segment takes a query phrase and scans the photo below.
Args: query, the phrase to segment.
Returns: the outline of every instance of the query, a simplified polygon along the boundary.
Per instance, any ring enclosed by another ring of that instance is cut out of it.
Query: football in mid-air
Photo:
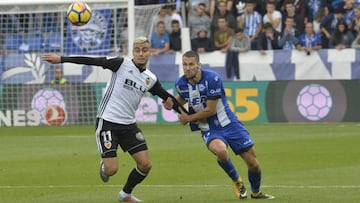
[[[67,14],[67,18],[70,23],[76,26],[81,26],[86,24],[90,21],[92,13],[92,10],[89,5],[84,2],[74,2],[68,7]]]

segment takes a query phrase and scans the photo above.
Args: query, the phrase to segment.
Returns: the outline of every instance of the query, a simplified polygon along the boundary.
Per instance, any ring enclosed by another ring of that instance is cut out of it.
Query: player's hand
[[[165,109],[168,110],[172,110],[174,104],[172,99],[173,98],[169,97],[164,101],[163,99],[162,103]]]
[[[180,122],[182,125],[186,125],[189,121],[189,115],[182,110],[182,108],[179,108],[179,110],[180,114],[178,114],[178,118]]]
[[[48,53],[50,54],[44,54],[42,57],[42,59],[50,63],[55,64],[61,63],[61,57],[56,54],[52,53]]]

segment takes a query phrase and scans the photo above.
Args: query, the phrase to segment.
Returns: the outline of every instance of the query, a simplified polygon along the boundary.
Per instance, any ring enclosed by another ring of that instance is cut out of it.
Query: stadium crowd
[[[154,55],[181,50],[181,28],[185,25],[189,27],[191,49],[199,53],[205,52],[220,51],[226,54],[225,65],[227,78],[240,79],[239,70],[239,53],[257,49],[263,55],[267,54],[266,50],[299,50],[308,55],[315,51],[322,49],[335,49],[356,48],[360,47],[360,0],[354,0],[240,0],[187,0],[185,16],[180,18],[176,6],[170,5],[163,6],[158,15],[154,16],[153,23],[154,30],[151,34],[151,41]]]
[[[260,50],[262,54],[266,54],[265,50],[271,50],[282,49],[287,50],[298,49],[310,54],[312,50],[331,48],[341,49],[359,46],[360,16],[360,0],[303,0],[190,0],[186,2],[186,17],[182,18],[187,24],[190,30],[191,46],[194,51],[203,52],[207,52],[215,50],[219,50],[223,52],[235,52],[253,50]],[[164,13],[163,17],[155,19],[158,23],[160,18],[165,24],[164,32],[158,32],[157,27],[151,37],[153,43],[164,50],[171,51],[181,43],[181,35],[173,33],[181,33],[181,28],[174,31],[171,23],[183,24],[178,18],[174,20],[174,12],[165,10],[171,10],[171,6],[164,6],[159,13]],[[157,42],[161,41],[162,45]]]
[[[181,27],[189,27],[192,50],[199,52],[209,52],[218,50],[229,54],[228,60],[233,60],[236,53],[252,50],[260,50],[261,54],[266,54],[265,50],[273,50],[280,49],[289,50],[296,49],[304,51],[309,54],[319,49],[333,48],[340,49],[360,46],[360,0],[189,0],[185,1],[175,0],[136,0],[134,5],[163,4],[158,14],[153,17],[151,26],[152,28],[149,34],[153,47],[152,53],[154,55],[181,50]],[[59,13],[43,13],[39,14],[26,14],[0,15],[0,24],[9,26],[1,31],[1,41],[3,45],[3,53],[10,49],[34,51],[44,48],[48,51],[59,51],[60,44],[53,43],[54,47],[46,47],[52,44],[45,41],[53,37],[59,41],[60,36],[49,36],[45,33],[57,33],[59,28]],[[126,37],[120,41],[120,49],[126,54]],[[19,32],[32,33],[33,35],[19,36]],[[27,39],[28,47],[19,47]],[[8,39],[12,43],[7,43]]]

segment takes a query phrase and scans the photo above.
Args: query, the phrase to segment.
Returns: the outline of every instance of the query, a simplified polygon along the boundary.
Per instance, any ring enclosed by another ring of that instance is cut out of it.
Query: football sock
[[[256,172],[254,172],[248,171],[248,177],[251,187],[252,192],[254,192],[255,193],[260,191],[261,177],[261,170],[260,170]]]
[[[143,172],[141,172],[136,166],[131,172],[128,177],[127,181],[123,189],[124,192],[128,194],[131,194],[132,191],[137,184],[141,182],[146,178],[147,174]]]
[[[224,163],[219,160],[217,160],[217,161],[221,168],[223,168],[223,169],[228,175],[232,180],[236,181],[239,177],[239,175],[234,166],[230,158],[227,160],[228,161]]]

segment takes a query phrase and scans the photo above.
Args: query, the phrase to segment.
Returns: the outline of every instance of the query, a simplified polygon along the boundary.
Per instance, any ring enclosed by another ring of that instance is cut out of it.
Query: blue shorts
[[[222,140],[225,144],[231,148],[235,154],[239,154],[246,151],[254,145],[254,143],[250,136],[250,135],[247,129],[240,123],[235,122],[237,123],[231,123],[221,129],[216,130],[202,131],[201,134],[204,141],[207,146],[208,146],[210,142],[214,139],[218,139]]]

